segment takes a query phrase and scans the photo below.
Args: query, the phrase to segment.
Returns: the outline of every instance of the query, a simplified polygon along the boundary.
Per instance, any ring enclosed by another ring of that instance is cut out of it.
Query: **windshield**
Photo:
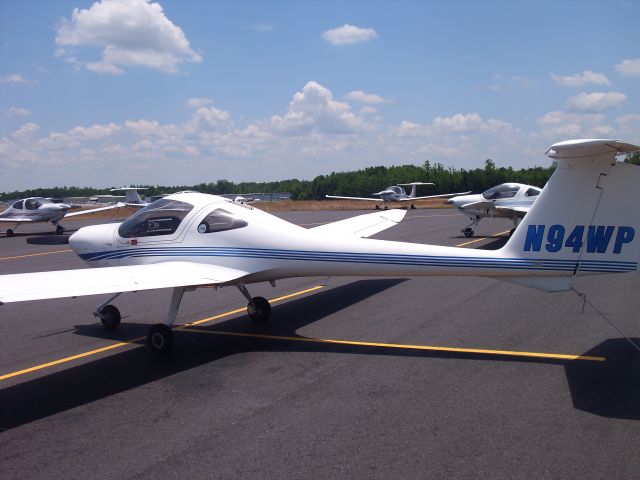
[[[166,235],[175,233],[182,221],[193,208],[191,204],[175,200],[165,199],[160,199],[146,206],[121,224],[118,230],[119,236],[125,238]]]
[[[520,188],[519,185],[513,184],[502,184],[491,188],[482,193],[482,196],[486,199],[497,199],[510,198],[515,196],[518,192]]]

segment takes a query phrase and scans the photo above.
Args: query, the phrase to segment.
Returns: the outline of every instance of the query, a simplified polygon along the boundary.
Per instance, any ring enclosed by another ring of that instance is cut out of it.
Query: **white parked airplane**
[[[464,192],[416,197],[416,189],[418,185],[434,185],[433,183],[425,182],[412,182],[405,184],[399,184],[396,186],[390,186],[379,192],[371,194],[380,198],[362,197],[353,197],[326,195],[326,198],[336,199],[355,200],[382,202],[386,211],[389,202],[403,202],[435,198],[445,198],[470,192]],[[412,186],[411,193],[408,195],[402,186]],[[411,202],[411,208],[414,209],[415,205]],[[376,209],[379,209],[379,205],[376,205]]]
[[[0,276],[0,303],[101,294],[112,295],[97,307],[96,314],[107,328],[117,328],[121,318],[118,309],[109,303],[121,293],[172,287],[173,292],[166,322],[150,327],[147,339],[148,347],[158,354],[172,350],[174,338],[171,330],[184,292],[203,286],[236,286],[248,300],[248,313],[254,320],[267,320],[271,310],[269,302],[261,297],[251,297],[245,285],[258,282],[274,282],[281,278],[313,276],[464,276],[490,277],[550,292],[570,289],[575,276],[611,273],[637,272],[640,253],[640,240],[636,235],[640,222],[640,209],[628,207],[640,203],[640,167],[616,161],[615,155],[640,150],[637,146],[614,140],[573,140],[554,144],[547,153],[558,165],[544,190],[504,247],[498,250],[482,250],[369,239],[364,238],[396,224],[406,215],[404,210],[371,213],[309,229],[298,226],[246,205],[240,205],[222,197],[193,193],[170,195],[149,205],[122,223],[84,227],[70,237],[70,247],[90,265],[100,268],[5,275]]]
[[[473,222],[461,230],[465,237],[472,237],[474,233],[473,227],[479,224],[482,218],[487,217],[509,218],[513,220],[515,229],[524,216],[529,210],[542,190],[534,186],[516,183],[504,183],[491,188],[480,194],[455,196],[446,201],[451,204]]]
[[[117,188],[111,189],[111,192],[119,192],[124,191],[125,195],[125,199],[124,204],[129,207],[142,207],[148,205],[148,202],[142,199],[139,194],[139,191],[143,191],[148,188],[128,187],[123,187],[121,188]]]
[[[63,203],[54,203],[50,199],[41,197],[29,197],[29,198],[13,201],[7,209],[0,213],[0,223],[9,224],[14,226],[6,230],[6,236],[12,236],[15,230],[21,223],[50,222],[56,227],[56,234],[62,234],[65,230],[58,222],[63,218],[88,214],[123,207],[123,203],[100,208],[70,212],[71,205]]]

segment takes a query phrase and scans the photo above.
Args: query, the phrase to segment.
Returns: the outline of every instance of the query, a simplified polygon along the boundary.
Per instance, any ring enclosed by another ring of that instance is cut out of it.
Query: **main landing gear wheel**
[[[119,311],[115,306],[111,305],[107,305],[98,312],[101,321],[105,329],[110,330],[114,330],[118,328],[121,322],[121,315]]]
[[[11,237],[15,234],[14,233],[13,229],[7,229],[6,231],[6,235],[7,237]]]
[[[463,233],[466,238],[469,238],[473,236],[474,235],[474,231],[473,229],[468,227],[463,230]]]
[[[173,349],[175,342],[174,334],[171,329],[171,328],[164,324],[157,324],[150,327],[147,337],[147,345],[152,352],[157,355],[162,356],[168,355]]]
[[[61,225],[57,225],[59,226],[56,226],[56,234],[59,235],[63,234],[65,230],[64,229]]]
[[[380,210],[380,206],[378,205],[376,205],[375,208],[375,210]]]
[[[271,312],[271,307],[269,301],[262,297],[253,297],[251,301],[248,303],[247,308],[248,313],[251,319],[257,322],[265,322],[269,319]]]

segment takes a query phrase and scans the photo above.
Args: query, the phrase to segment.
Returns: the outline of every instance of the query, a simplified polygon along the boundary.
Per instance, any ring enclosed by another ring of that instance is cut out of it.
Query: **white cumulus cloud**
[[[297,92],[290,103],[288,110],[284,116],[273,115],[270,120],[270,125],[275,131],[297,135],[311,133],[326,133],[331,134],[352,133],[363,121],[352,112],[348,104],[335,100],[330,90],[314,81],[309,81],[304,87],[302,92]]]
[[[601,112],[613,109],[626,101],[626,95],[618,92],[599,92],[587,93],[583,92],[568,99],[567,104],[571,110],[580,112],[593,113]]]
[[[0,77],[0,83],[5,84],[32,84],[37,83],[26,78],[20,74],[15,73],[13,74],[7,75]]]
[[[332,44],[338,46],[346,45],[364,42],[377,38],[378,36],[377,32],[372,28],[363,28],[347,24],[343,25],[343,26],[324,31],[322,34],[323,39]]]
[[[60,49],[56,53],[72,63],[82,63],[76,58],[75,51],[80,47],[97,47],[102,49],[102,57],[99,61],[85,62],[86,68],[97,73],[110,74],[123,74],[125,67],[145,67],[176,74],[178,65],[184,62],[201,62],[202,56],[190,48],[190,44],[183,31],[166,17],[160,4],[145,0],[103,0],[93,4],[89,9],[74,9],[70,20],[65,19],[57,30],[56,43]]]
[[[11,106],[5,110],[5,113],[10,116],[28,116],[32,114],[33,113],[29,110],[24,108],[13,106]]]
[[[616,64],[616,70],[624,76],[640,76],[640,58],[638,59],[626,59],[620,64]]]
[[[349,93],[344,97],[349,100],[365,104],[379,104],[387,102],[382,96],[376,94],[366,93],[360,90],[356,90]]]
[[[189,98],[187,102],[187,106],[194,108],[199,108],[204,107],[213,103],[213,100],[209,98],[202,97],[200,98]]]
[[[582,73],[578,73],[570,76],[558,76],[552,73],[551,76],[555,83],[562,86],[573,87],[580,87],[588,84],[601,85],[612,85],[609,80],[604,74],[590,71],[585,69]]]

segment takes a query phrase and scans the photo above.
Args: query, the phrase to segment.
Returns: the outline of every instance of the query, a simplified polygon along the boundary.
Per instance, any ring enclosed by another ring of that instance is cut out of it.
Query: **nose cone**
[[[114,233],[119,224],[108,224],[104,225],[99,225],[82,227],[76,232],[70,236],[69,241],[70,246],[76,254],[84,258],[89,254],[105,250],[106,247],[112,246],[113,242]]]

